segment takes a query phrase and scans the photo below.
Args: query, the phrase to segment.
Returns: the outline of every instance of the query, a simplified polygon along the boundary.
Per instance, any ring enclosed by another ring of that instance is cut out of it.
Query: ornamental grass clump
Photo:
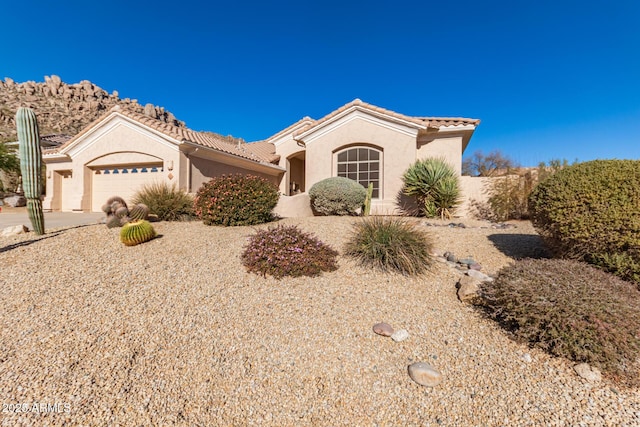
[[[311,187],[309,194],[312,209],[316,213],[323,215],[356,215],[358,210],[362,208],[367,197],[367,190],[357,182],[347,178],[341,177],[331,177],[318,182]]]
[[[373,216],[362,220],[355,224],[351,235],[345,247],[345,253],[357,259],[361,264],[379,269],[386,272],[394,271],[406,275],[417,275],[426,271],[431,262],[430,254],[432,249],[432,242],[429,236],[406,219],[394,217],[385,217]]]
[[[273,220],[272,212],[278,202],[279,194],[277,186],[273,183],[261,177],[249,175],[235,174],[213,178],[199,189],[194,201],[195,214],[207,225],[238,226],[261,224]]]
[[[619,276],[624,279],[634,281],[640,286],[640,160],[597,160],[577,164],[564,168],[542,182],[534,189],[529,199],[529,208],[533,224],[549,248],[556,257],[586,261]]]
[[[324,272],[337,270],[337,252],[314,236],[302,231],[295,226],[284,226],[270,227],[265,230],[258,230],[254,235],[250,237],[242,255],[242,262],[248,271],[265,276],[271,275],[278,279],[287,276],[297,277],[304,276],[316,276]]]
[[[136,192],[132,199],[132,203],[146,205],[151,213],[157,216],[159,221],[185,221],[193,219],[195,216],[193,209],[193,198],[186,192],[177,188],[175,184],[171,185],[165,182],[158,182],[145,185]]]
[[[601,369],[603,373],[628,385],[640,385],[640,294],[633,284],[581,262],[571,260],[549,259],[525,259],[502,269],[494,281],[481,283],[481,294],[486,313],[509,331],[516,340],[538,347],[553,355],[564,357],[576,362],[586,362]]]

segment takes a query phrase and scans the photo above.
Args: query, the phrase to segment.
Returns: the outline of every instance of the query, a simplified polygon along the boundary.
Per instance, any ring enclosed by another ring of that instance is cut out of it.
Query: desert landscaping
[[[44,413],[3,411],[0,419],[3,426],[54,425],[262,425],[631,426],[640,425],[640,390],[620,386],[606,378],[586,380],[575,373],[574,363],[512,341],[504,330],[456,297],[456,284],[463,272],[442,262],[433,262],[427,274],[411,277],[364,268],[341,253],[353,223],[363,219],[351,217],[311,217],[280,220],[312,233],[339,252],[338,270],[313,277],[274,279],[245,272],[240,259],[244,244],[257,227],[208,227],[199,222],[159,222],[154,225],[160,236],[142,245],[127,247],[118,242],[118,230],[100,224],[49,230],[41,237],[30,233],[0,238],[0,260],[4,307],[0,311],[0,391],[6,404],[27,403],[59,404],[60,411]],[[490,276],[517,258],[546,256],[544,248],[529,221],[512,221],[513,228],[492,228],[489,222],[464,220],[465,228],[449,226],[447,221],[415,219],[432,237],[436,253],[450,252],[475,259]],[[442,373],[442,382],[434,387],[423,387],[410,379],[406,367],[415,362],[426,362]],[[409,338],[398,342],[374,333],[371,326],[381,321],[408,332]]]

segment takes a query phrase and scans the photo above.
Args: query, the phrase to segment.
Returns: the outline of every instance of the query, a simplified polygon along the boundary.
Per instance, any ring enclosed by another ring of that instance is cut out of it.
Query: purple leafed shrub
[[[564,357],[576,362],[586,362],[599,368],[605,373],[625,384],[632,386],[640,386],[640,292],[630,283],[583,263],[571,260],[547,259],[525,259],[503,268],[494,282],[486,282],[481,285],[484,304],[487,314],[496,320],[518,340],[540,348],[554,355]]]
[[[248,271],[265,276],[271,275],[278,279],[287,276],[297,277],[302,276],[316,276],[325,271],[333,271],[337,269],[337,252],[314,236],[304,232],[293,226],[279,226],[257,231],[249,240],[242,255],[242,261]]]

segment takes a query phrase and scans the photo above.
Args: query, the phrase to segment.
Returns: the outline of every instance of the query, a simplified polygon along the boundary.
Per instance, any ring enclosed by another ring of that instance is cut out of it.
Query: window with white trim
[[[337,153],[337,176],[349,178],[359,183],[367,189],[369,183],[373,183],[373,191],[372,198],[380,198],[381,166],[382,152],[378,150],[367,147],[353,147]]]

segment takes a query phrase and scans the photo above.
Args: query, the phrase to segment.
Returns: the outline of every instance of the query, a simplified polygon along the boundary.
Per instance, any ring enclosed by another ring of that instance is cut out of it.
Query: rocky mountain
[[[171,124],[183,127],[185,123],[176,119],[172,113],[152,104],[140,105],[136,99],[120,98],[118,92],[109,93],[87,80],[72,84],[68,84],[61,81],[60,77],[54,75],[44,77],[44,82],[29,81],[22,83],[17,83],[9,78],[0,81],[0,142],[17,141],[15,121],[15,115],[18,108],[23,106],[32,108],[36,113],[41,135],[63,133],[71,135],[77,134],[80,130],[114,106],[119,105]]]

